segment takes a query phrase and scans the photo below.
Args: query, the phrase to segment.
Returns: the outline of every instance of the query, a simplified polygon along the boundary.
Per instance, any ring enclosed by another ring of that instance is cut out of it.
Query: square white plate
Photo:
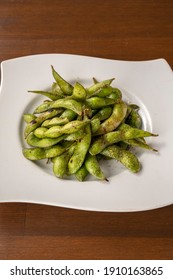
[[[24,57],[8,60],[1,63],[0,114],[0,202],[26,202],[60,206],[78,209],[98,211],[142,211],[162,207],[173,203],[173,169],[172,165],[173,153],[173,131],[172,127],[173,113],[173,73],[167,62],[163,59],[138,62],[120,61],[83,56],[64,54],[45,54]],[[28,90],[41,89],[47,89],[53,82],[50,65],[53,65],[58,73],[72,83],[77,80],[86,86],[92,85],[92,77],[102,80],[115,77],[114,85],[122,90],[124,100],[140,105],[140,113],[143,119],[145,129],[160,135],[146,141],[160,151],[157,153],[142,150],[138,155],[143,168],[139,174],[132,174],[115,161],[110,161],[103,166],[104,172],[109,179],[109,183],[99,181],[92,178],[82,183],[72,179],[66,180],[59,179],[54,176],[50,165],[43,162],[34,163],[24,158],[22,154],[22,147],[26,146],[23,137],[24,124],[22,114],[31,112],[44,98],[27,92]]]

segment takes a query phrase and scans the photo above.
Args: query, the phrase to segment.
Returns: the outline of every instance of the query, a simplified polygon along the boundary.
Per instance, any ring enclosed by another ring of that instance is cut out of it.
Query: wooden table
[[[173,2],[169,0],[154,0],[150,1],[142,0],[103,0],[82,0],[56,0],[12,0],[0,0],[0,61],[20,56],[42,53],[64,53],[77,54],[124,60],[146,60],[164,57],[168,62],[173,68]],[[2,203],[0,207],[0,259],[173,259],[173,205],[155,210],[131,213],[104,213],[84,211],[23,203]]]

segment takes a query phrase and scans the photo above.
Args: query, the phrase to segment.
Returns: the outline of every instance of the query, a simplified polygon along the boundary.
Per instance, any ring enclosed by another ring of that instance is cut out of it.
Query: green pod
[[[141,129],[142,125],[142,119],[138,112],[133,109],[132,109],[127,118],[125,122],[131,126],[135,128]]]
[[[158,136],[158,134],[155,134],[148,131],[132,127],[129,125],[125,123],[122,123],[118,128],[118,129],[121,133],[123,138],[128,140],[129,139],[140,138],[153,136],[154,137]]]
[[[67,134],[67,136],[65,138],[66,141],[80,141],[80,139],[84,136],[84,132],[83,129],[81,129],[73,133]]]
[[[64,139],[65,137],[65,135],[61,135],[60,137],[54,138],[47,138],[49,137],[41,139],[35,136],[33,132],[31,134],[30,133],[26,139],[27,144],[34,147],[47,148],[52,146],[58,143]]]
[[[123,123],[127,121],[126,120],[130,114],[132,110],[132,108],[128,105],[127,104],[127,109],[125,119],[124,117]]]
[[[64,125],[69,122],[68,118],[55,117],[49,120],[45,120],[42,124],[43,127],[45,127],[49,128],[56,125]]]
[[[88,170],[86,168],[84,163],[80,168],[75,174],[76,179],[81,182],[85,180],[88,174]]]
[[[73,98],[77,100],[85,100],[87,92],[86,94],[86,92],[85,88],[78,82],[76,82],[74,86],[73,91],[71,98]]]
[[[94,118],[96,119],[92,119],[91,122],[91,129],[93,135],[97,130],[98,130],[100,126],[100,122],[99,118]]]
[[[122,92],[117,88],[112,88],[112,92],[108,97],[113,99],[117,101],[120,101],[122,98]]]
[[[150,132],[134,128],[133,128],[126,124],[122,124],[118,129],[118,130],[110,132],[98,137],[98,138],[94,140],[89,150],[90,154],[94,155],[99,154],[102,150],[108,146],[125,140],[139,138],[144,137],[157,136],[156,134],[150,133]]]
[[[91,141],[91,130],[90,125],[89,123],[83,131],[83,136],[77,143],[73,154],[69,161],[68,166],[68,170],[69,174],[73,174],[77,172],[82,165],[85,159],[87,153],[89,149]]]
[[[129,170],[134,173],[135,173],[139,172],[141,167],[140,163],[138,159],[134,154],[127,150],[125,150],[115,145],[113,145],[104,149],[101,153],[102,154],[105,156],[116,159],[117,160],[122,164]]]
[[[45,101],[41,104],[35,108],[34,113],[35,114],[39,114],[49,110],[50,108],[51,110],[51,104],[55,103],[53,102],[55,101],[49,101],[47,100]]]
[[[61,145],[53,145],[55,146],[46,149],[44,148],[34,147],[36,148],[27,148],[23,149],[23,154],[27,159],[32,160],[39,160],[48,158],[52,158],[60,155],[68,148]]]
[[[60,98],[63,98],[58,95],[54,93],[46,91],[32,90],[27,91],[29,92],[42,95],[47,97],[54,101]]]
[[[59,99],[55,101],[50,104],[50,108],[62,108],[69,109],[75,112],[76,114],[81,115],[82,115],[82,104],[79,102],[75,100],[71,99],[66,99],[62,98],[64,99]]]
[[[59,116],[62,118],[66,118],[70,121],[74,120],[77,116],[77,115],[78,114],[73,111],[69,109],[65,109],[64,112]]]
[[[109,107],[105,107],[99,110],[92,118],[92,120],[97,119],[97,118],[101,121],[105,120],[105,119],[109,118],[112,113],[112,108],[111,106]]]
[[[44,149],[43,148],[39,148],[38,147],[34,148],[25,148],[22,150],[24,157],[28,159],[29,160],[34,160],[32,161],[44,159],[45,157]]]
[[[45,127],[39,127],[37,128],[33,131],[33,132],[36,137],[41,138],[39,139],[45,138],[45,132],[49,129]]]
[[[31,122],[27,124],[26,128],[25,126],[24,134],[25,138],[34,130],[42,124],[43,122],[44,121],[57,115],[57,110],[52,110],[52,109],[40,115]]]
[[[93,156],[88,153],[85,160],[85,166],[88,172],[93,176],[100,180],[108,180],[105,177],[104,173],[103,172],[100,167],[99,163],[96,157],[97,156]]]
[[[105,96],[105,98],[94,96],[95,97],[91,97],[85,101],[86,105],[88,106],[92,109],[101,109],[101,108],[115,104],[115,101],[113,99],[107,98]]]
[[[130,139],[128,140],[124,140],[123,143],[124,143],[131,146],[140,148],[150,150],[157,152],[159,151],[155,149],[151,146],[146,143],[145,144],[142,140],[141,142],[141,139]]]
[[[102,88],[106,86],[109,86],[112,82],[114,79],[113,77],[112,79],[104,80],[100,82],[95,83],[90,87],[87,89],[87,93],[88,97],[89,97],[97,91]]]
[[[72,121],[68,123],[63,126],[54,126],[50,128],[45,132],[44,136],[46,137],[55,138],[63,134],[68,134],[76,132],[85,126],[90,122],[89,120],[83,121],[73,120],[75,121]]]
[[[99,131],[96,131],[95,135],[99,135],[107,133],[114,130],[118,127],[125,117],[126,115],[127,110],[127,106],[125,102],[122,101],[114,105],[113,111],[110,117],[103,122],[98,130]]]
[[[59,86],[55,81],[52,85],[52,89],[51,92],[55,95],[59,97],[57,99],[65,97],[64,93],[63,92]]]
[[[59,156],[55,157],[52,159],[53,165],[53,172],[55,176],[59,178],[63,178],[64,176],[68,174],[68,164],[69,160],[72,155],[74,151],[75,145],[72,145],[69,149]]]
[[[33,121],[37,118],[34,114],[25,114],[24,113],[23,118],[26,123],[29,123]]]
[[[105,97],[109,96],[113,91],[113,88],[111,86],[105,85],[107,86],[104,86],[100,88],[92,94],[92,96]]]
[[[64,93],[68,95],[71,95],[73,91],[73,86],[70,84],[59,75],[55,70],[53,66],[51,66],[52,68],[52,73],[55,80],[58,85],[62,91]]]

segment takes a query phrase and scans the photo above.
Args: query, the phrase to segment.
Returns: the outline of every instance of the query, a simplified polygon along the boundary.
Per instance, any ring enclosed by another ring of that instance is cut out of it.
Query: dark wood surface
[[[0,61],[20,56],[42,53],[64,53],[77,54],[124,60],[146,60],[164,57],[173,68],[173,1],[169,0],[135,0],[109,0],[105,1],[73,0],[25,0],[0,0]],[[0,203],[0,259],[173,259],[173,205],[158,209],[149,211],[130,213],[103,213],[75,210],[56,207],[23,203]]]

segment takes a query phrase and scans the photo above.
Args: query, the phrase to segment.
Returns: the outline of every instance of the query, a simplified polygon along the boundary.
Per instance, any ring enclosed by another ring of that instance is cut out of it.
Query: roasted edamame
[[[48,90],[31,90],[27,91],[47,97],[45,100],[31,112],[25,113],[23,117],[25,123],[24,136],[27,146],[22,149],[24,157],[32,161],[51,159],[52,165],[52,171],[57,178],[66,178],[66,176],[71,176],[81,182],[85,180],[89,174],[99,180],[108,180],[100,166],[100,159],[105,160],[114,159],[122,164],[125,168],[134,173],[140,172],[141,164],[131,147],[136,147],[157,152],[157,150],[147,143],[145,138],[152,137],[158,135],[143,129],[143,125],[142,118],[139,112],[140,108],[137,104],[128,104],[123,99],[123,91],[112,85],[114,78],[99,81],[93,77],[93,82],[90,87],[86,87],[76,80],[74,84],[66,81],[51,65],[54,81]]]

